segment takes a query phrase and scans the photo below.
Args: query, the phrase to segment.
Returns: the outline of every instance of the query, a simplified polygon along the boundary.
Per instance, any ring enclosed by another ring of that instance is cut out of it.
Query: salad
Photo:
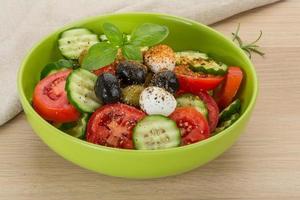
[[[41,71],[40,80],[35,87],[32,100],[32,104],[37,113],[54,126],[70,135],[95,144],[124,149],[150,150],[170,148],[195,143],[208,138],[231,126],[238,118],[240,114],[241,102],[236,96],[243,78],[243,72],[239,67],[227,65],[210,57],[205,53],[193,50],[174,51],[171,46],[162,43],[169,33],[168,27],[156,24],[146,23],[138,26],[129,34],[122,33],[118,27],[110,23],[104,23],[102,27],[103,33],[99,35],[86,28],[72,28],[61,33],[57,42],[59,50],[64,58],[48,64]]]

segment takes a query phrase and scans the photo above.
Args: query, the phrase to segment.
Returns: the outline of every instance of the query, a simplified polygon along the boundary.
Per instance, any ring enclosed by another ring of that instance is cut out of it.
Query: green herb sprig
[[[142,56],[141,47],[146,46],[152,46],[159,43],[165,39],[168,35],[169,31],[168,27],[156,24],[148,23],[141,24],[132,31],[130,40],[128,40],[120,30],[114,25],[110,23],[104,23],[102,27],[103,31],[107,38],[109,42],[101,42],[94,45],[90,48],[87,54],[82,63],[82,67],[89,70],[94,70],[111,63],[116,59],[119,48],[124,56],[127,60],[133,60],[142,61]]]
[[[241,49],[247,53],[250,59],[252,58],[252,53],[255,53],[261,56],[264,56],[265,54],[265,53],[261,51],[259,46],[256,43],[260,40],[262,35],[262,31],[260,31],[260,33],[257,39],[254,41],[248,44],[244,44],[244,43],[240,37],[239,35],[240,25],[239,23],[237,29],[235,33],[231,33],[233,37],[232,40],[233,41],[237,41],[238,44]]]

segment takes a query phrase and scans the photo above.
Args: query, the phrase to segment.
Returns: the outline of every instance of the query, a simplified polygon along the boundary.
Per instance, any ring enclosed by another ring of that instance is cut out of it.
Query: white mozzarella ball
[[[141,109],[147,113],[149,115],[156,114],[160,114],[166,116],[170,115],[175,109],[177,105],[176,99],[175,98],[172,94],[165,90],[161,88],[153,86],[144,89],[141,94],[140,97],[139,101]]]
[[[155,73],[156,73],[162,70],[168,70],[172,71],[174,69],[176,60],[175,58],[175,54],[171,47],[170,47],[166,45],[159,45],[155,46],[146,51],[144,55],[144,61],[147,66]]]

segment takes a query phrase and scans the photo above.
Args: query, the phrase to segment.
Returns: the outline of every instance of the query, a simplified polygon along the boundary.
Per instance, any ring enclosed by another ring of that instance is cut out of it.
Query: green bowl
[[[258,86],[256,75],[254,68],[250,61],[243,51],[232,42],[221,34],[210,28],[204,25],[194,21],[178,17],[163,14],[143,13],[125,13],[123,14],[118,14],[98,16],[90,18],[68,25],[61,29],[49,35],[39,42],[28,54],[24,60],[18,74],[18,88],[20,99],[28,121],[33,129],[48,146],[64,158],[82,167],[93,171],[112,176],[143,179],[170,176],[183,173],[196,168],[216,158],[231,146],[237,139],[243,131],[254,107],[257,94]],[[57,46],[57,39],[60,33],[64,30],[73,27],[85,27],[90,29],[97,33],[101,33],[101,25],[105,22],[110,22],[116,25],[124,32],[130,33],[131,30],[139,24],[147,22],[162,24],[169,27],[170,33],[168,37],[164,42],[176,50],[199,50],[207,53],[214,58],[222,61],[230,65],[240,66],[243,69],[245,76],[239,95],[242,101],[242,115],[232,126],[218,134],[208,139],[191,145],[163,150],[128,150],[118,149],[96,145],[75,138],[57,129],[42,118],[35,111],[31,105],[32,94],[35,86],[39,80],[39,75],[45,64],[58,59],[62,57]]]

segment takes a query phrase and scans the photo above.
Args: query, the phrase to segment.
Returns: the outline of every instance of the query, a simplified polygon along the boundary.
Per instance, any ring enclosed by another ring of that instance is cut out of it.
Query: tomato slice
[[[74,106],[69,103],[65,89],[66,78],[70,74],[71,70],[63,70],[65,71],[58,72],[52,75],[46,77],[39,82],[36,86],[33,95],[33,106],[37,113],[39,113],[44,119],[55,122],[61,123],[70,122],[78,120],[80,116],[80,112],[77,111]]]
[[[105,66],[93,71],[93,73],[94,73],[98,76],[99,76],[104,73],[107,72],[112,74],[115,75],[116,69],[116,62],[113,63],[109,65]]]
[[[202,90],[210,90],[215,88],[221,83],[224,78],[223,76],[218,76],[203,74],[194,72],[187,66],[189,65],[181,65],[175,67],[174,71],[178,79],[180,85],[179,90],[181,90],[185,92],[194,92],[192,93],[198,92]]]
[[[243,74],[242,70],[238,67],[229,67],[228,70],[228,72],[225,78],[225,80],[219,91],[216,91],[216,93],[214,97],[220,109],[222,109],[226,107],[231,103],[237,92],[241,84],[243,78]]]
[[[205,104],[208,110],[208,122],[210,129],[211,134],[215,129],[218,123],[219,117],[219,109],[217,104],[213,98],[213,97],[209,95],[206,91],[202,91],[197,94],[200,98]]]
[[[181,131],[182,141],[181,140],[182,145],[185,145],[197,142],[205,139],[209,137],[210,135],[209,126],[204,116],[194,108],[190,107],[178,107],[169,117],[173,120],[174,120]]]
[[[142,119],[146,114],[134,107],[125,104],[117,103],[115,104],[108,104],[101,107],[95,111],[89,120],[87,128],[87,141],[92,143],[106,146],[123,148],[128,149],[133,149],[132,134],[132,130],[138,121]]]

